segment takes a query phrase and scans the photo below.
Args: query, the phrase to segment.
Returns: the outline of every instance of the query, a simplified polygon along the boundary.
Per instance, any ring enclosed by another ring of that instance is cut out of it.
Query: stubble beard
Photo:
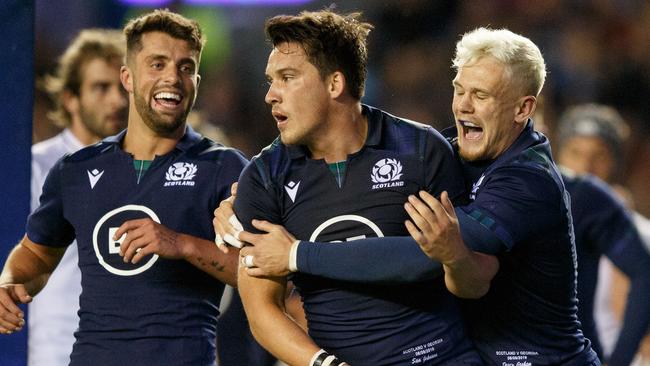
[[[169,119],[153,110],[153,109],[144,97],[138,93],[134,93],[134,98],[136,110],[146,125],[157,134],[163,136],[169,136],[174,134],[178,129],[184,125],[192,105],[191,105],[177,118],[169,121]]]

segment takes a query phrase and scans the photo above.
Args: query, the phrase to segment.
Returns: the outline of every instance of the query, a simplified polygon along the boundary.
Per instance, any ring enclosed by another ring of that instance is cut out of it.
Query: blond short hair
[[[505,29],[494,30],[489,28],[482,27],[464,34],[456,46],[456,52],[453,62],[453,68],[457,70],[467,64],[478,60],[483,57],[488,56],[492,57],[505,65],[513,80],[521,83],[524,92],[528,95],[538,96],[544,84],[546,76],[546,66],[540,50],[530,39]]]

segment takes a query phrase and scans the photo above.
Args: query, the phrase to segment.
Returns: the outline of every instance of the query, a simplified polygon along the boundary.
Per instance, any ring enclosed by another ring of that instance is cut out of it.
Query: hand
[[[260,220],[253,220],[252,223],[255,228],[266,233],[260,234],[255,234],[243,231],[239,235],[240,239],[252,245],[246,246],[240,250],[240,256],[242,259],[252,255],[252,266],[246,268],[247,274],[254,277],[272,276],[277,277],[285,276],[290,273],[289,268],[289,256],[291,245],[297,240],[284,227]]]
[[[126,221],[119,227],[112,240],[117,240],[126,234],[126,237],[120,246],[120,256],[122,256],[125,263],[131,262],[133,264],[137,263],[146,256],[152,254],[157,254],[163,258],[172,259],[183,259],[185,256],[182,250],[183,248],[179,240],[179,234],[156,222],[149,218]]]
[[[216,234],[215,241],[216,245],[222,252],[227,254],[229,251],[227,243],[240,249],[243,245],[239,239],[239,233],[243,231],[243,227],[234,214],[233,206],[237,190],[237,183],[233,183],[231,187],[231,196],[225,200],[221,202],[218,208],[214,212],[213,226]]]
[[[17,305],[19,303],[28,303],[32,301],[32,297],[28,294],[24,285],[20,284],[8,284],[0,286],[0,334],[11,334],[15,331],[20,331],[25,323],[24,314]]]
[[[411,195],[405,204],[405,208],[412,221],[405,221],[406,228],[427,256],[444,264],[451,264],[468,256],[470,252],[463,242],[460,233],[459,223],[452,204],[446,191],[442,193],[439,201],[427,192],[420,191],[419,195],[421,199]]]

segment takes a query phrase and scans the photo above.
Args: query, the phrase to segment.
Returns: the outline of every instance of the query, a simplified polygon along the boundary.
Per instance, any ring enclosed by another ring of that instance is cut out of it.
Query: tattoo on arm
[[[221,264],[217,261],[213,260],[211,260],[209,264],[201,257],[197,257],[198,262],[202,267],[206,267],[210,266],[214,268],[220,272],[224,272],[225,270],[225,265]]]

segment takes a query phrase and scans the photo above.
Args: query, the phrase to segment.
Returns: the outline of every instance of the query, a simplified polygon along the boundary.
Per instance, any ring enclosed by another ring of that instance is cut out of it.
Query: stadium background
[[[80,29],[91,27],[121,28],[128,18],[156,7],[165,7],[199,20],[208,39],[201,66],[202,81],[193,119],[202,122],[207,131],[218,128],[232,145],[251,157],[276,136],[275,125],[263,100],[267,87],[263,73],[270,46],[264,42],[263,21],[273,15],[334,6],[341,11],[361,11],[377,28],[370,34],[369,75],[364,101],[398,115],[443,128],[451,124],[452,71],[450,65],[455,43],[461,34],[478,26],[505,27],[527,36],[540,46],[550,71],[535,119],[547,126],[552,139],[558,115],[569,105],[597,101],[617,107],[632,127],[631,141],[625,147],[626,164],[618,180],[631,190],[638,211],[650,217],[650,143],[650,2],[646,0],[493,0],[489,1],[415,0],[348,0],[344,1],[274,0],[3,0],[0,5],[1,33],[5,38],[0,50],[0,167],[3,190],[0,205],[4,210],[0,224],[0,259],[3,263],[10,249],[22,235],[29,202],[29,146],[59,132],[46,117],[50,102],[42,91],[32,89],[35,82],[55,67],[57,58]],[[0,365],[25,365],[24,332],[0,339]]]

